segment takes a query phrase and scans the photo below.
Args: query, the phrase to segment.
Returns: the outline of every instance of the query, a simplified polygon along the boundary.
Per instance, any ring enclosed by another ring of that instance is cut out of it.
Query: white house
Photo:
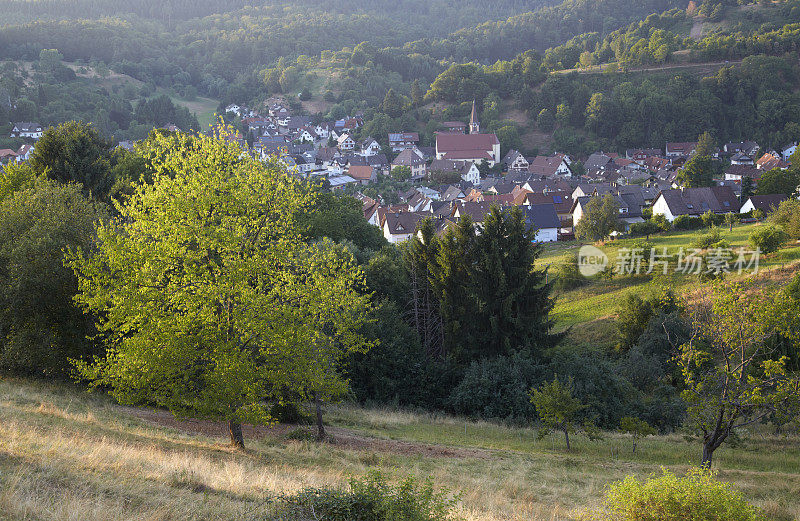
[[[708,187],[662,190],[657,197],[652,207],[652,215],[664,215],[667,220],[671,222],[680,215],[699,216],[709,211],[719,215],[739,211],[739,204],[738,199],[730,186],[713,186]]]
[[[534,204],[522,208],[523,215],[527,229],[536,229],[535,242],[556,242],[558,239],[558,231],[560,227],[560,220],[553,204]]]
[[[430,217],[430,214],[423,214],[411,212],[393,212],[391,213],[386,213],[383,219],[382,228],[384,235],[388,242],[395,244],[408,241],[415,232],[419,221],[426,217]]]
[[[42,126],[37,123],[29,122],[18,122],[20,123],[15,123],[11,131],[11,137],[22,137],[36,139],[42,138],[43,130]]]
[[[338,139],[338,146],[340,150],[345,151],[351,151],[355,149],[356,144],[354,140],[347,134],[341,134]]]
[[[375,139],[371,138],[366,138],[361,144],[361,155],[366,156],[371,156],[379,154],[381,151],[381,147],[379,143]]]
[[[470,161],[476,163],[487,162],[489,166],[493,166],[501,161],[500,152],[500,142],[495,134],[481,134],[477,133],[466,134],[437,133],[436,138],[436,159],[445,159],[453,161]]]

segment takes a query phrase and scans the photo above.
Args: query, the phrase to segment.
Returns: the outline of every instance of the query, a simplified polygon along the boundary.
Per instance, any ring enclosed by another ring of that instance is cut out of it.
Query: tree
[[[410,179],[412,175],[411,167],[407,166],[395,166],[391,171],[391,176],[393,180],[400,181],[406,181]]]
[[[390,88],[387,92],[381,105],[381,111],[393,118],[400,117],[403,113],[403,108],[404,104],[402,98],[396,94],[394,90]]]
[[[742,176],[741,192],[740,201],[743,205],[754,193],[753,182],[753,178],[749,176]]]
[[[698,143],[695,149],[695,155],[701,157],[712,157],[717,151],[716,147],[716,143],[714,139],[710,133],[707,131],[701,134],[698,138]]]
[[[788,239],[786,232],[782,228],[772,225],[771,225],[752,231],[749,237],[749,241],[752,246],[759,249],[763,254],[768,254],[778,250]]]
[[[546,283],[546,271],[534,269],[535,262],[541,252],[541,246],[534,243],[535,230],[527,230],[521,211],[517,206],[510,211],[503,211],[495,206],[485,218],[483,229],[474,242],[473,265],[471,271],[472,289],[477,308],[473,318],[477,331],[473,345],[472,359],[521,352],[535,358],[540,355],[542,350],[555,344],[561,336],[552,334],[553,321],[549,314],[555,304],[551,296],[552,284]]]
[[[632,449],[632,453],[635,453],[637,442],[640,438],[656,434],[656,430],[645,421],[638,418],[628,416],[622,418],[620,421],[620,430],[625,433],[631,435],[633,444]]]
[[[545,108],[540,111],[537,117],[537,124],[540,130],[544,132],[552,132],[554,128],[556,122],[556,118],[553,114],[549,109]]]
[[[586,204],[582,217],[575,226],[575,234],[577,238],[581,240],[596,241],[601,240],[609,236],[614,231],[620,229],[619,209],[619,205],[615,197],[610,194],[600,197],[591,197]]]
[[[729,212],[725,214],[724,219],[725,223],[730,226],[729,227],[729,231],[732,232],[733,227],[736,222],[738,220],[733,212]]]
[[[793,168],[788,170],[783,170],[776,168],[763,173],[758,183],[756,192],[758,195],[777,194],[781,194],[789,196],[796,193],[800,182],[800,169]]]
[[[106,198],[115,182],[111,173],[111,142],[102,137],[93,126],[73,121],[68,121],[57,126],[48,128],[36,144],[28,163],[38,174],[45,174],[50,178],[63,183],[75,182],[81,184],[85,193],[101,201]]]
[[[71,270],[63,266],[64,248],[90,248],[94,240],[94,222],[107,217],[103,207],[87,199],[76,184],[65,185],[40,177],[3,196],[0,207],[0,314],[2,341],[0,345],[0,366],[19,373],[64,377],[70,370],[69,359],[92,356],[93,345],[86,337],[92,333],[92,321],[73,305],[73,298],[77,291],[77,281]],[[9,166],[3,177],[7,178],[13,168]]]
[[[703,187],[711,186],[713,182],[714,169],[711,157],[694,154],[684,165],[678,172],[677,180],[686,188]]]
[[[242,422],[269,422],[269,404],[311,397],[317,404],[344,391],[347,385],[338,372],[339,361],[345,354],[369,348],[368,342],[358,333],[370,311],[369,296],[362,292],[363,277],[349,253],[327,241],[310,244],[303,241],[295,216],[313,203],[313,191],[289,174],[281,163],[256,161],[222,136],[175,141],[164,135],[153,136],[160,153],[153,158],[154,183],[137,185],[126,204],[116,204],[120,217],[107,224],[98,224],[96,251],[72,250],[67,259],[79,280],[78,304],[98,315],[97,326],[107,345],[106,354],[90,363],[76,362],[77,373],[93,387],[107,388],[122,404],[153,404],[171,410],[174,414],[227,421],[232,444],[243,449]]]
[[[422,105],[424,101],[424,93],[422,89],[420,84],[419,79],[415,79],[412,84],[411,91],[411,99],[412,107],[418,107]]]
[[[573,381],[570,377],[566,383],[561,383],[557,375],[551,382],[545,383],[538,389],[534,388],[530,389],[530,401],[534,404],[536,411],[545,427],[539,435],[546,435],[549,429],[561,430],[565,436],[567,452],[571,449],[569,435],[574,429],[574,425],[578,413],[586,407],[578,399],[573,397]]]
[[[779,332],[797,343],[797,331],[788,331],[787,327],[798,313],[797,305],[784,290],[757,288],[750,282],[732,283],[718,282],[701,294],[700,304],[692,312],[693,332],[689,341],[680,346],[678,362],[683,374],[685,389],[682,394],[687,406],[687,426],[703,435],[702,466],[711,466],[713,454],[737,429],[763,421],[771,415],[798,411],[800,407],[800,377],[787,371],[785,357],[776,356],[776,348],[765,341]]]

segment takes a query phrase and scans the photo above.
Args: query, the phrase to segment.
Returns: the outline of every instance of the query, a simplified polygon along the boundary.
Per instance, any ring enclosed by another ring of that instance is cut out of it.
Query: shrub
[[[587,279],[580,273],[579,269],[577,256],[570,256],[569,260],[564,264],[558,267],[555,274],[556,279],[554,285],[557,289],[566,290],[577,288],[587,283]]]
[[[719,227],[713,226],[708,232],[699,236],[696,240],[692,242],[692,247],[700,249],[725,248],[729,248],[729,243],[723,239]]]
[[[715,479],[713,473],[707,470],[690,469],[685,477],[678,477],[665,469],[660,477],[652,476],[643,483],[631,476],[612,484],[606,493],[604,512],[598,515],[596,519],[612,521],[748,521],[765,520],[764,516],[754,507],[748,504],[741,495],[726,484]]]
[[[634,223],[630,225],[629,230],[630,235],[634,237],[648,236],[662,231],[660,227],[656,223],[651,220],[649,220],[639,223]]]
[[[708,210],[700,218],[702,222],[705,227],[709,227],[716,226],[724,222],[725,216],[716,214],[709,210]]]
[[[693,230],[701,228],[704,226],[701,218],[697,217],[693,217],[686,215],[682,215],[675,218],[673,222],[673,227],[677,230]]]
[[[377,472],[370,472],[365,478],[350,480],[348,489],[334,488],[306,488],[295,495],[278,497],[275,519],[282,521],[309,521],[313,520],[340,521],[366,520],[375,521],[443,521],[455,519],[453,512],[455,500],[449,499],[447,493],[435,491],[431,479],[419,482],[410,476],[396,486],[389,483],[383,475]]]
[[[759,248],[763,254],[767,254],[778,250],[788,239],[788,235],[784,232],[782,228],[772,225],[758,229],[752,232],[749,237],[750,244],[755,248]]]
[[[452,391],[449,398],[450,409],[456,413],[488,419],[500,419],[512,421],[530,421],[536,418],[535,411],[526,394],[528,389],[545,379],[546,367],[537,364],[528,359],[518,355],[512,355],[483,360],[475,362],[468,368],[462,380]]]

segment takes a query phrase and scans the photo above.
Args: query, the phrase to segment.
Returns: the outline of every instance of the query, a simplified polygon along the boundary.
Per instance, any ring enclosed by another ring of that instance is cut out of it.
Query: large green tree
[[[715,168],[712,160],[710,156],[696,154],[684,164],[684,166],[679,170],[677,178],[682,185],[688,188],[712,186]]]
[[[757,184],[757,188],[756,192],[758,195],[777,194],[781,194],[789,196],[798,192],[798,185],[800,185],[800,167],[793,166],[791,169],[783,170],[776,168],[763,173]]]
[[[104,208],[86,198],[77,184],[62,185],[42,177],[37,179],[20,172],[24,167],[9,167],[3,175],[3,195],[0,204],[0,350],[0,367],[19,373],[65,377],[70,368],[69,359],[83,357],[92,353],[93,345],[86,338],[92,331],[92,320],[74,306],[73,299],[77,291],[77,281],[71,270],[63,265],[64,248],[90,248],[94,241],[94,222],[105,217]],[[28,179],[20,184],[20,176]]]
[[[476,309],[473,318],[476,330],[471,356],[475,358],[489,357],[519,352],[536,357],[540,354],[542,349],[552,346],[559,337],[551,333],[553,322],[549,314],[554,304],[551,294],[551,284],[546,283],[545,271],[535,269],[535,262],[542,248],[534,242],[535,230],[527,230],[521,211],[518,207],[506,212],[494,206],[485,219],[481,232],[474,241],[473,264],[470,270]]]
[[[363,277],[349,253],[327,241],[310,245],[304,242],[295,216],[313,203],[313,191],[288,173],[282,163],[256,161],[223,138],[199,137],[179,142],[158,135],[153,137],[160,153],[152,158],[153,184],[138,184],[126,203],[116,205],[120,217],[107,224],[98,224],[96,253],[73,249],[68,261],[79,279],[78,303],[99,315],[98,327],[108,345],[105,355],[91,363],[76,363],[79,374],[93,386],[106,388],[124,404],[150,403],[167,408],[177,415],[226,420],[233,446],[244,447],[240,422],[268,422],[270,404],[288,397],[323,399],[345,391],[346,383],[337,370],[342,355],[369,347],[359,332],[370,309],[369,296],[362,291]]]
[[[687,426],[703,436],[702,466],[710,466],[714,452],[738,429],[765,421],[774,416],[796,415],[800,410],[800,377],[786,369],[787,359],[776,344],[767,341],[778,334],[796,343],[798,339],[798,331],[789,329],[796,323],[795,318],[798,314],[797,304],[785,290],[754,287],[752,283],[718,283],[709,290],[703,292],[693,312],[693,333],[689,341],[680,346],[678,362],[683,373],[685,389],[682,394],[687,406]]]
[[[615,197],[610,194],[600,197],[592,197],[586,202],[582,217],[574,227],[576,238],[581,240],[596,241],[601,240],[609,236],[613,232],[620,228],[619,209],[619,205]]]
[[[36,144],[28,163],[38,174],[45,174],[50,178],[63,183],[74,182],[81,184],[84,192],[97,199],[105,199],[116,182],[112,174],[112,165],[111,142],[101,136],[93,126],[74,121],[68,121],[57,126],[48,128]]]

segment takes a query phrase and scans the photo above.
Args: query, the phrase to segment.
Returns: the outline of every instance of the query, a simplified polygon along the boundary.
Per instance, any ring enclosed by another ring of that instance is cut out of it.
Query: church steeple
[[[473,100],[472,109],[469,127],[469,134],[476,134],[480,133],[480,125],[477,116],[476,105],[475,100]]]

